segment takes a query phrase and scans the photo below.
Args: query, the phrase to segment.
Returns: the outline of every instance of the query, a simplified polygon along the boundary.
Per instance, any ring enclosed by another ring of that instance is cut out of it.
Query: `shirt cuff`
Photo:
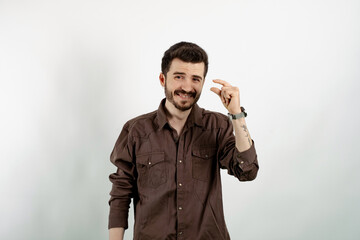
[[[129,228],[128,227],[128,209],[124,210],[118,207],[113,206],[114,202],[113,201],[110,205],[110,209],[108,225],[108,229],[113,228],[122,227],[125,229]]]
[[[242,152],[239,152],[238,149],[235,153],[235,158],[239,167],[240,167],[243,172],[245,172],[250,169],[253,168],[253,164],[256,163],[257,166],[257,159],[254,141],[252,139],[252,144],[250,148],[249,149]]]

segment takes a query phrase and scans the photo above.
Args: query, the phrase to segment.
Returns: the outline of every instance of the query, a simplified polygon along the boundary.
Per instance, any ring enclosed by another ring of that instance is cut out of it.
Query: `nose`
[[[182,83],[182,88],[184,91],[191,92],[193,91],[192,80],[191,78],[187,77],[185,77]]]

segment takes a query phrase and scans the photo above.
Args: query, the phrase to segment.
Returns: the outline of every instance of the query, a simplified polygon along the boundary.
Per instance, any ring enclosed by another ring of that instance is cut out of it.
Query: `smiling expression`
[[[185,111],[191,109],[193,105],[197,102],[201,94],[202,89],[204,82],[204,70],[205,66],[203,62],[197,63],[185,62],[177,58],[172,60],[170,68],[165,77],[163,73],[160,74],[160,81],[162,86],[165,87],[165,91],[166,99],[175,106],[178,110]]]

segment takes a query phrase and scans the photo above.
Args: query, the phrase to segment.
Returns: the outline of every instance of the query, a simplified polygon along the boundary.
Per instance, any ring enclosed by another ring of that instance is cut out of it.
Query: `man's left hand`
[[[220,98],[221,99],[223,104],[230,114],[237,114],[241,112],[239,91],[238,87],[233,86],[231,85],[227,82],[223,80],[219,79],[216,79],[212,82],[217,83],[222,85],[221,89],[214,87],[213,86],[210,90],[217,94]]]

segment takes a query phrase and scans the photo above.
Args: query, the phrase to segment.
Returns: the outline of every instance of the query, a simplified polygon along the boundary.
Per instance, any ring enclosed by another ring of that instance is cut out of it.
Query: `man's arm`
[[[233,119],[232,122],[235,133],[236,144],[236,148],[241,152],[248,150],[251,147],[252,143],[251,137],[246,125],[245,118],[240,118],[238,119]]]
[[[254,145],[249,132],[244,118],[240,118],[238,119],[233,119],[231,125],[228,121],[228,126],[224,128],[221,139],[222,144],[221,146],[222,156],[220,160],[221,166],[228,169],[228,173],[237,177],[241,181],[249,181],[256,178],[258,167],[257,157]],[[219,96],[224,106],[228,111],[230,113],[234,115],[241,113],[239,89],[220,79],[214,80],[214,82],[222,85],[222,89],[219,89],[214,87],[210,89]],[[235,132],[235,138],[233,134],[233,129]]]
[[[126,122],[116,142],[110,157],[111,162],[117,167],[117,172],[110,174],[109,179],[112,183],[112,188],[110,194],[111,197],[109,201],[110,208],[108,229],[109,231],[110,239],[123,239],[124,230],[128,228],[128,211],[130,207],[131,200],[135,193],[135,168],[132,155],[133,149],[133,144],[129,132],[129,124]]]
[[[121,227],[119,228],[110,228],[109,231],[109,240],[123,240],[124,234],[125,229]]]
[[[222,88],[220,89],[213,87],[210,89],[219,96],[224,106],[228,111],[230,113],[235,115],[241,113],[239,90],[237,87],[231,85],[225,81],[218,79],[212,81],[222,85]],[[252,141],[248,130],[246,125],[245,118],[241,118],[239,119],[233,119],[232,122],[235,133],[236,144],[236,148],[241,152],[248,150],[252,146]]]

